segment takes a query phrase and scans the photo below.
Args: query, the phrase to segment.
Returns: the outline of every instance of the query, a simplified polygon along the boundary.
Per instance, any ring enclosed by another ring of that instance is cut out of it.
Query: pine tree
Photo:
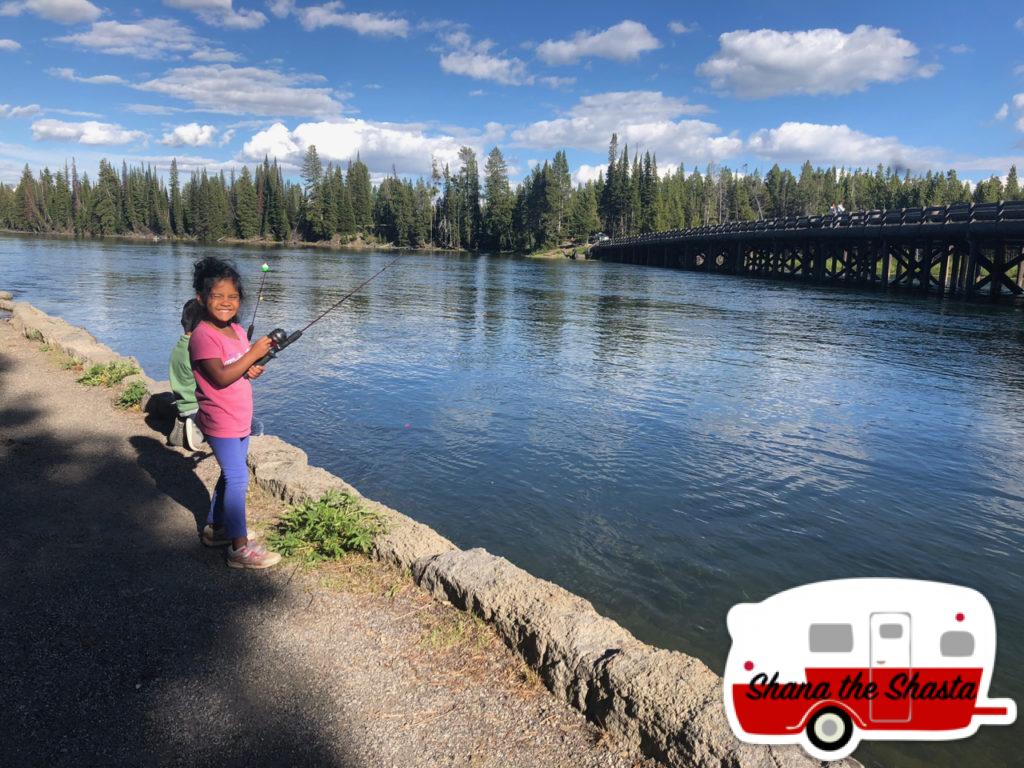
[[[1017,174],[1017,170],[1015,165],[1011,165],[1003,192],[1005,200],[1018,200],[1021,196],[1021,192]]]
[[[512,216],[514,201],[509,184],[507,166],[500,149],[496,145],[490,152],[485,166],[484,211],[484,246],[497,251],[508,250],[512,247]]]
[[[170,203],[169,208],[171,229],[175,235],[180,236],[185,234],[183,205],[179,185],[179,179],[176,159],[172,158],[169,172],[170,192]]]
[[[369,175],[369,170],[357,154],[356,160],[349,163],[346,181],[354,221],[355,231],[364,234],[371,232],[374,226],[373,217],[373,199],[372,188]]]
[[[236,206],[235,215],[235,231],[240,239],[252,239],[258,237],[260,224],[257,203],[256,191],[248,167],[243,166],[241,173],[234,185]]]

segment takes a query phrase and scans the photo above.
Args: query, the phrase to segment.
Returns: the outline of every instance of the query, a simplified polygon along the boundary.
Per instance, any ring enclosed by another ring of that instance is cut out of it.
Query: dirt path
[[[0,766],[170,765],[271,766],[652,766],[650,762],[616,753],[581,716],[549,695],[485,626],[427,598],[396,570],[355,557],[314,574],[288,565],[264,574],[226,568],[222,551],[202,548],[195,533],[216,468],[212,458],[168,449],[140,415],[113,409],[108,391],[85,388],[43,351],[0,320],[0,726]],[[278,508],[269,499],[253,499],[264,518]]]

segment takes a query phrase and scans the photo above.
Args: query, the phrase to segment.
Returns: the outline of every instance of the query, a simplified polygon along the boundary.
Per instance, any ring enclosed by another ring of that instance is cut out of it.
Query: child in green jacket
[[[178,412],[178,416],[169,438],[170,445],[182,445],[189,450],[196,451],[203,437],[194,418],[198,411],[196,395],[196,384],[190,361],[189,344],[191,334],[203,317],[203,307],[194,299],[190,299],[183,307],[181,321],[184,333],[173,348],[169,364],[169,379]]]

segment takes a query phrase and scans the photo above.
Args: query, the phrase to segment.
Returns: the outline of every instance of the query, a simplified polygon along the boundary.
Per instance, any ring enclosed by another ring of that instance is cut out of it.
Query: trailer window
[[[950,631],[943,634],[940,639],[940,651],[943,656],[952,657],[967,657],[973,655],[975,643],[973,635],[965,631]]]
[[[894,623],[890,623],[888,624],[881,624],[879,627],[879,636],[883,639],[898,639],[902,637],[903,633],[903,629],[902,625]]]
[[[811,652],[845,653],[853,651],[853,637],[852,624],[811,624],[809,631],[809,647]]]

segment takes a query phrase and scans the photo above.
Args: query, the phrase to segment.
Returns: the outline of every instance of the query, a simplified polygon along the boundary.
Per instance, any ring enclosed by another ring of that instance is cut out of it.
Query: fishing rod
[[[247,340],[251,341],[254,330],[254,325],[256,314],[263,297],[263,289],[266,277],[270,269],[269,265],[265,262],[261,265],[262,275],[261,280],[251,320],[247,330]]]
[[[400,260],[396,258],[381,269],[317,316],[301,329],[289,335],[284,329],[277,328],[267,334],[273,344],[270,352],[255,364],[262,366],[275,357],[279,352],[299,339],[303,333],[329,313],[335,309]]]

